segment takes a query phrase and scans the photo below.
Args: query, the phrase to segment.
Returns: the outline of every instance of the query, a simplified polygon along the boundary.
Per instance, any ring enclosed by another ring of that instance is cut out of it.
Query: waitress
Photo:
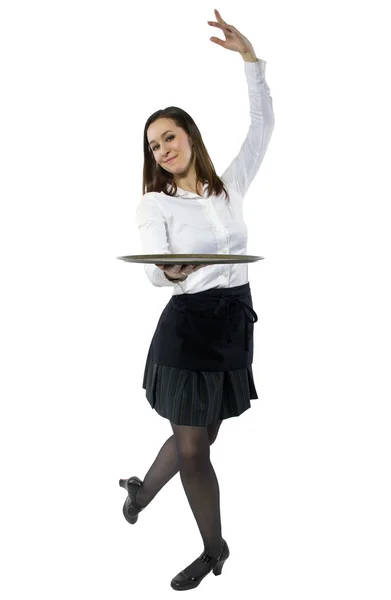
[[[172,297],[161,314],[149,350],[144,373],[143,387],[150,405],[160,416],[169,420],[173,434],[164,444],[143,480],[134,476],[119,482],[129,492],[122,511],[127,521],[134,524],[139,514],[178,471],[189,503],[197,523],[204,546],[202,554],[171,580],[172,589],[183,590],[195,588],[212,569],[217,576],[229,555],[228,545],[222,537],[218,481],[210,459],[210,446],[215,440],[223,420],[238,416],[251,407],[250,400],[258,398],[253,378],[253,327],[258,317],[253,309],[247,263],[207,265],[145,265],[146,275],[155,287],[172,287]],[[274,128],[274,115],[269,88],[265,80],[265,61],[258,58],[249,40],[233,26],[227,24],[215,9],[216,21],[208,21],[209,25],[224,32],[225,40],[211,36],[211,41],[225,49],[238,53],[243,60],[249,96],[251,124],[238,153],[221,177],[217,175],[198,128],[191,116],[182,109],[172,106],[151,115],[145,124],[144,144],[143,195],[136,214],[144,254],[247,254],[247,227],[243,219],[243,199],[263,160]],[[228,101],[231,81],[222,81],[216,77],[216,88]],[[225,123],[225,136],[228,141],[231,133],[230,120]]]

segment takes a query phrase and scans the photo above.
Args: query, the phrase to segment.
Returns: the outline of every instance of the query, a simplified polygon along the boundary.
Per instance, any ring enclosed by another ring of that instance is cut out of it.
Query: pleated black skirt
[[[151,358],[151,351],[149,351],[145,367],[143,382],[143,387],[146,391],[146,397],[151,406],[161,416],[178,425],[205,426],[232,417],[237,417],[251,407],[250,400],[258,398],[254,382],[252,369],[251,365],[246,368],[228,371],[196,371],[155,364]]]

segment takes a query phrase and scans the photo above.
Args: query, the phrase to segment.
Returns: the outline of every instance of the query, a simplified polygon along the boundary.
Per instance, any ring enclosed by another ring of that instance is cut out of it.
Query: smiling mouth
[[[173,157],[173,158],[168,160],[168,161],[165,162],[165,164],[169,164],[170,163],[178,157]]]

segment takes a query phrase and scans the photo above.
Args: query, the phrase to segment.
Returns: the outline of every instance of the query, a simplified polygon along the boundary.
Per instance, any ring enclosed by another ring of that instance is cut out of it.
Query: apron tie
[[[219,315],[223,313],[228,315],[228,320],[231,321],[229,310],[230,303],[233,303],[240,307],[244,315],[245,319],[245,351],[249,351],[249,333],[248,326],[249,322],[254,323],[258,321],[258,317],[256,313],[251,306],[246,303],[238,298],[231,296],[226,296],[228,297],[221,298],[217,307],[214,312],[214,314]],[[232,342],[230,326],[228,330],[228,335],[227,342]]]

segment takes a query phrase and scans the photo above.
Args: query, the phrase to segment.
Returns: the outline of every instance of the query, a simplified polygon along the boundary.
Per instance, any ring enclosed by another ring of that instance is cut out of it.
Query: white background
[[[265,159],[245,199],[245,217],[249,230],[248,253],[266,257],[248,268],[256,313],[254,375],[259,398],[241,418],[225,420],[210,455],[220,483],[223,534],[232,552],[221,577],[208,576],[194,594],[207,599],[222,597],[317,600],[390,599],[390,299],[390,161],[389,26],[384,3],[319,2],[212,2],[24,1],[3,2],[0,15],[1,92],[1,478],[2,597],[74,600],[174,596],[169,581],[202,552],[202,541],[178,475],[167,484],[132,527],[121,515],[126,494],[117,481],[137,474],[142,480],[172,428],[150,408],[141,385],[147,351],[158,319],[173,290],[152,287],[141,266],[117,260],[117,256],[141,253],[134,212],[142,193],[142,133],[149,114],[168,105],[180,106],[194,117],[219,175],[240,150],[249,125],[249,104],[241,56],[211,43],[210,36],[225,37],[207,24],[218,8],[223,18],[249,38],[259,58],[267,60],[266,77],[273,98],[276,126]]]

